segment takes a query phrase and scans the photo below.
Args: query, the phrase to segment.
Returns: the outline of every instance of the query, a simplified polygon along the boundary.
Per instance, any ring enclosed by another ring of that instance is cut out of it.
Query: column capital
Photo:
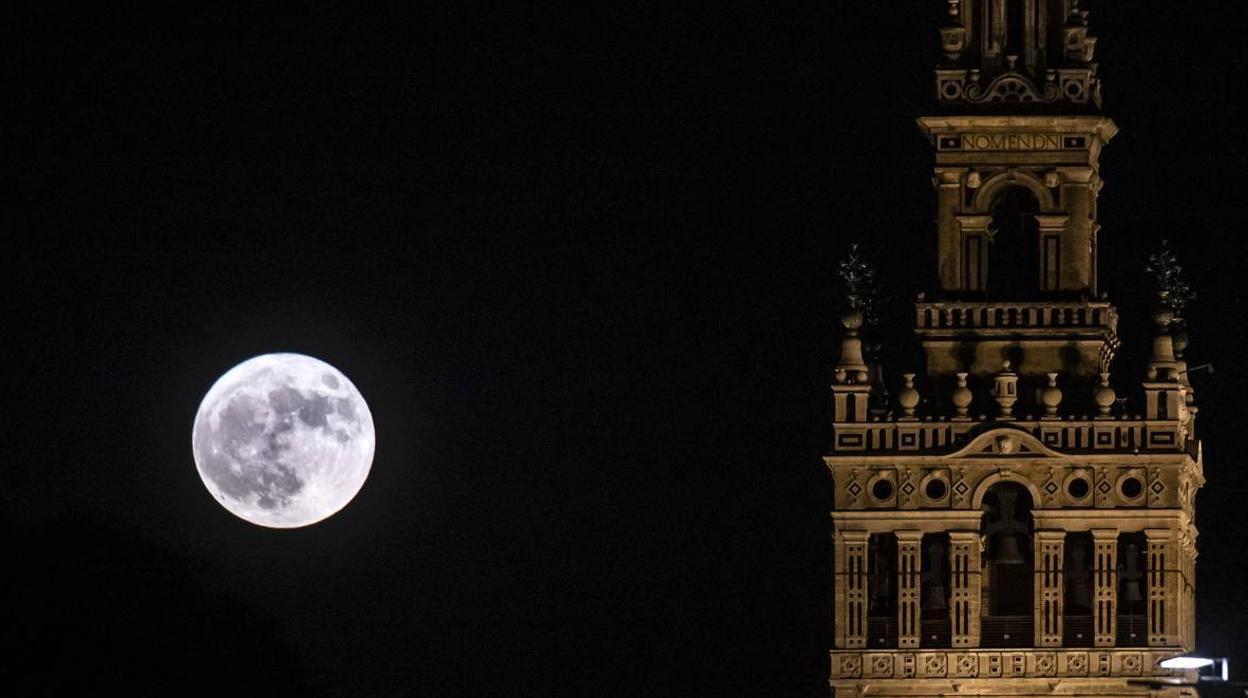
[[[1095,174],[1093,168],[1086,166],[1077,166],[1075,167],[1058,167],[1057,171],[1063,179],[1063,184],[1081,185],[1086,186],[1091,183]]]
[[[1091,529],[1091,533],[1094,541],[1099,541],[1106,542],[1112,540],[1116,540],[1119,534],[1118,529]]]
[[[1036,214],[1034,218],[1042,230],[1055,230],[1064,229],[1069,220],[1070,216],[1066,214],[1058,215],[1040,214]]]
[[[1037,541],[1056,542],[1064,541],[1066,536],[1067,532],[1063,530],[1038,530],[1034,532]]]
[[[899,543],[906,542],[920,542],[924,534],[924,532],[920,530],[898,530],[894,532]]]
[[[869,540],[870,532],[865,530],[839,530],[837,532],[844,541],[848,543],[865,543]]]
[[[951,543],[979,543],[981,536],[980,531],[964,531],[952,530],[948,532]]]
[[[961,185],[962,178],[969,168],[963,167],[937,167],[935,170],[934,182],[938,187],[943,186],[947,186],[956,187]]]
[[[1171,541],[1176,538],[1176,532],[1172,529],[1145,528],[1143,531],[1148,542],[1162,542]]]
[[[992,216],[982,215],[957,215],[955,218],[959,224],[962,230],[986,230],[992,222]]]

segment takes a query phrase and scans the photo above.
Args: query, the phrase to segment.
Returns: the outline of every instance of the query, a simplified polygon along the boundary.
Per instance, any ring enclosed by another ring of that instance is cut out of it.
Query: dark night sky
[[[407,4],[361,11],[352,3],[231,14],[206,4],[127,15],[101,5],[86,13],[28,4],[6,12],[6,282],[16,320],[6,322],[8,419],[0,454],[0,517],[5,540],[0,682],[52,693],[117,684],[142,692],[180,686],[338,695],[825,695],[826,649],[831,645],[830,482],[818,458],[828,446],[830,373],[836,349],[834,264],[852,240],[862,241],[893,289],[896,327],[907,328],[906,301],[931,284],[933,244],[930,150],[913,123],[929,100],[938,2],[820,2],[793,4],[648,2],[542,10],[518,4]],[[1241,110],[1231,108],[1245,79],[1244,3],[1104,3],[1092,6],[1108,112],[1123,130],[1103,153],[1102,278],[1124,313],[1119,394],[1138,377],[1147,350],[1140,280],[1146,252],[1164,236],[1175,242],[1200,297],[1191,314],[1193,363],[1215,362],[1197,383],[1209,486],[1200,494],[1199,635],[1205,651],[1232,655],[1248,669],[1248,605],[1243,602],[1247,475],[1233,456],[1248,379],[1244,369],[1245,153]],[[377,423],[378,450],[369,482],[349,507],[314,528],[260,530],[231,516],[209,498],[191,461],[189,432],[200,398],[220,373],[249,356],[283,349],[311,354],[338,366],[366,395]]]

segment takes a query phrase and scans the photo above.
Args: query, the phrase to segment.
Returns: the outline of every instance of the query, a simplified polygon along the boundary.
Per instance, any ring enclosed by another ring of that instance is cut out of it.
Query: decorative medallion
[[[1140,654],[1136,653],[1122,655],[1121,669],[1122,673],[1132,675],[1140,673],[1142,666],[1142,659]]]
[[[1037,652],[1035,656],[1035,671],[1038,676],[1055,676],[1057,665],[1056,654],[1052,652]]]
[[[972,678],[978,676],[978,657],[974,654],[962,654],[957,655],[956,666],[956,676],[963,678]]]
[[[871,672],[874,677],[883,678],[888,678],[893,676],[893,657],[889,655],[875,655],[871,661]]]

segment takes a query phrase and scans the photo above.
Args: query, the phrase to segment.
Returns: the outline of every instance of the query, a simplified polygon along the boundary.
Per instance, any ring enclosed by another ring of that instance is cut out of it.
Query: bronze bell
[[[1120,571],[1120,577],[1122,581],[1123,591],[1121,601],[1125,603],[1135,603],[1144,600],[1141,589],[1141,582],[1144,576],[1137,563],[1138,547],[1129,542],[1125,547],[1124,556],[1125,560]]]
[[[943,611],[948,609],[948,605],[945,596],[945,591],[943,585],[930,585],[925,588],[925,601],[923,604],[923,609],[933,611]]]
[[[1017,536],[1013,535],[1005,535],[998,538],[994,556],[992,561],[998,564],[1018,565],[1027,563],[1019,548]]]
[[[1130,580],[1125,583],[1124,588],[1124,596],[1123,601],[1127,603],[1136,603],[1144,600],[1140,588],[1140,584],[1138,580]]]

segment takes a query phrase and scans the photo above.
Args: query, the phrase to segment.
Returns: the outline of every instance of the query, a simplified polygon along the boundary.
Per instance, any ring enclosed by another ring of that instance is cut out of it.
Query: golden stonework
[[[833,384],[833,448],[825,460],[834,482],[834,645],[830,654],[830,684],[841,696],[1194,696],[1190,689],[1139,680],[1185,676],[1158,663],[1194,648],[1195,493],[1205,483],[1195,401],[1182,352],[1186,339],[1168,258],[1157,257],[1160,300],[1147,374],[1132,378],[1144,402],[1119,399],[1110,375],[1119,346],[1117,310],[1097,285],[1099,158],[1118,128],[1100,112],[1100,87],[1086,13],[1073,0],[946,0],[950,12],[939,30],[942,58],[935,71],[936,112],[917,121],[935,151],[937,286],[914,303],[914,331],[925,357],[923,371],[889,378],[865,338],[872,322],[853,261],[850,306]]]

